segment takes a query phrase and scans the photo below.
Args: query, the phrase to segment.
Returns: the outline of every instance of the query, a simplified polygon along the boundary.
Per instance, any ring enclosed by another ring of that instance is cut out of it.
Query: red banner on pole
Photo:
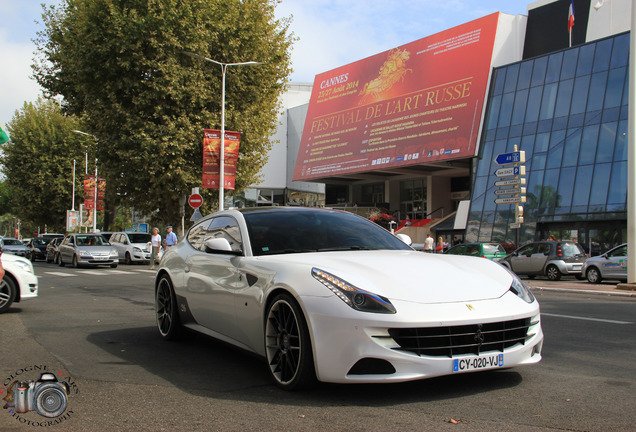
[[[92,175],[85,175],[84,180],[84,208],[87,210],[93,210],[95,207],[95,177]],[[104,210],[104,202],[106,182],[102,179],[98,179],[97,196],[97,210]]]
[[[203,167],[202,188],[218,189],[219,185],[220,167],[219,163],[220,155],[220,151],[221,131],[214,129],[205,129],[203,143]],[[235,178],[241,133],[233,131],[225,131],[225,145],[224,154],[225,158],[224,171],[224,188],[232,190],[235,188]]]

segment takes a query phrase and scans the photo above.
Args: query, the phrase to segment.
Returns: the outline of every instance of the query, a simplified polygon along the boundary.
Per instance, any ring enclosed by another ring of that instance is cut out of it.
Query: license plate
[[[504,354],[499,354],[497,355],[485,356],[454,359],[453,364],[453,372],[461,372],[473,370],[485,369],[503,367],[504,365]]]
[[[97,256],[93,258],[96,260],[107,260],[108,258],[109,257]]]

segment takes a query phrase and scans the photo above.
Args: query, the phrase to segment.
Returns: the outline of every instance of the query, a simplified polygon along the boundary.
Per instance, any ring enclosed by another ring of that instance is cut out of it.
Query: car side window
[[[466,248],[466,255],[473,256],[479,256],[480,254],[480,250],[479,245],[467,245]]]
[[[242,252],[242,241],[240,231],[238,224],[234,218],[226,216],[220,216],[212,219],[204,237],[203,243],[210,239],[219,238],[225,238],[229,243],[233,251],[238,252]],[[205,245],[203,244],[203,250],[205,250]]]
[[[531,254],[534,248],[534,245],[530,244],[532,245],[529,245],[525,246],[518,251],[518,255],[526,255]]]
[[[627,256],[627,246],[623,246],[616,249],[610,253],[608,253],[608,257],[612,257]]]
[[[550,244],[544,243],[540,243],[538,244],[537,244],[534,252],[532,253],[541,254],[549,254],[550,250]]]

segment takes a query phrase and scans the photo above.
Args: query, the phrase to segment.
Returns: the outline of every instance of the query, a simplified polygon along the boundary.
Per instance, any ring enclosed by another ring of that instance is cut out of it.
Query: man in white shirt
[[[433,253],[434,240],[433,239],[430,232],[425,240],[424,247],[424,252],[429,253]]]

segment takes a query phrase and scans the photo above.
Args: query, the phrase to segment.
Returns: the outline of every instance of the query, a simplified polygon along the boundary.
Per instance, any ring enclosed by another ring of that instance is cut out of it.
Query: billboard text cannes
[[[443,160],[475,156],[479,125],[490,71],[492,54],[499,14],[496,13],[316,76],[303,132],[293,180],[303,180]]]

